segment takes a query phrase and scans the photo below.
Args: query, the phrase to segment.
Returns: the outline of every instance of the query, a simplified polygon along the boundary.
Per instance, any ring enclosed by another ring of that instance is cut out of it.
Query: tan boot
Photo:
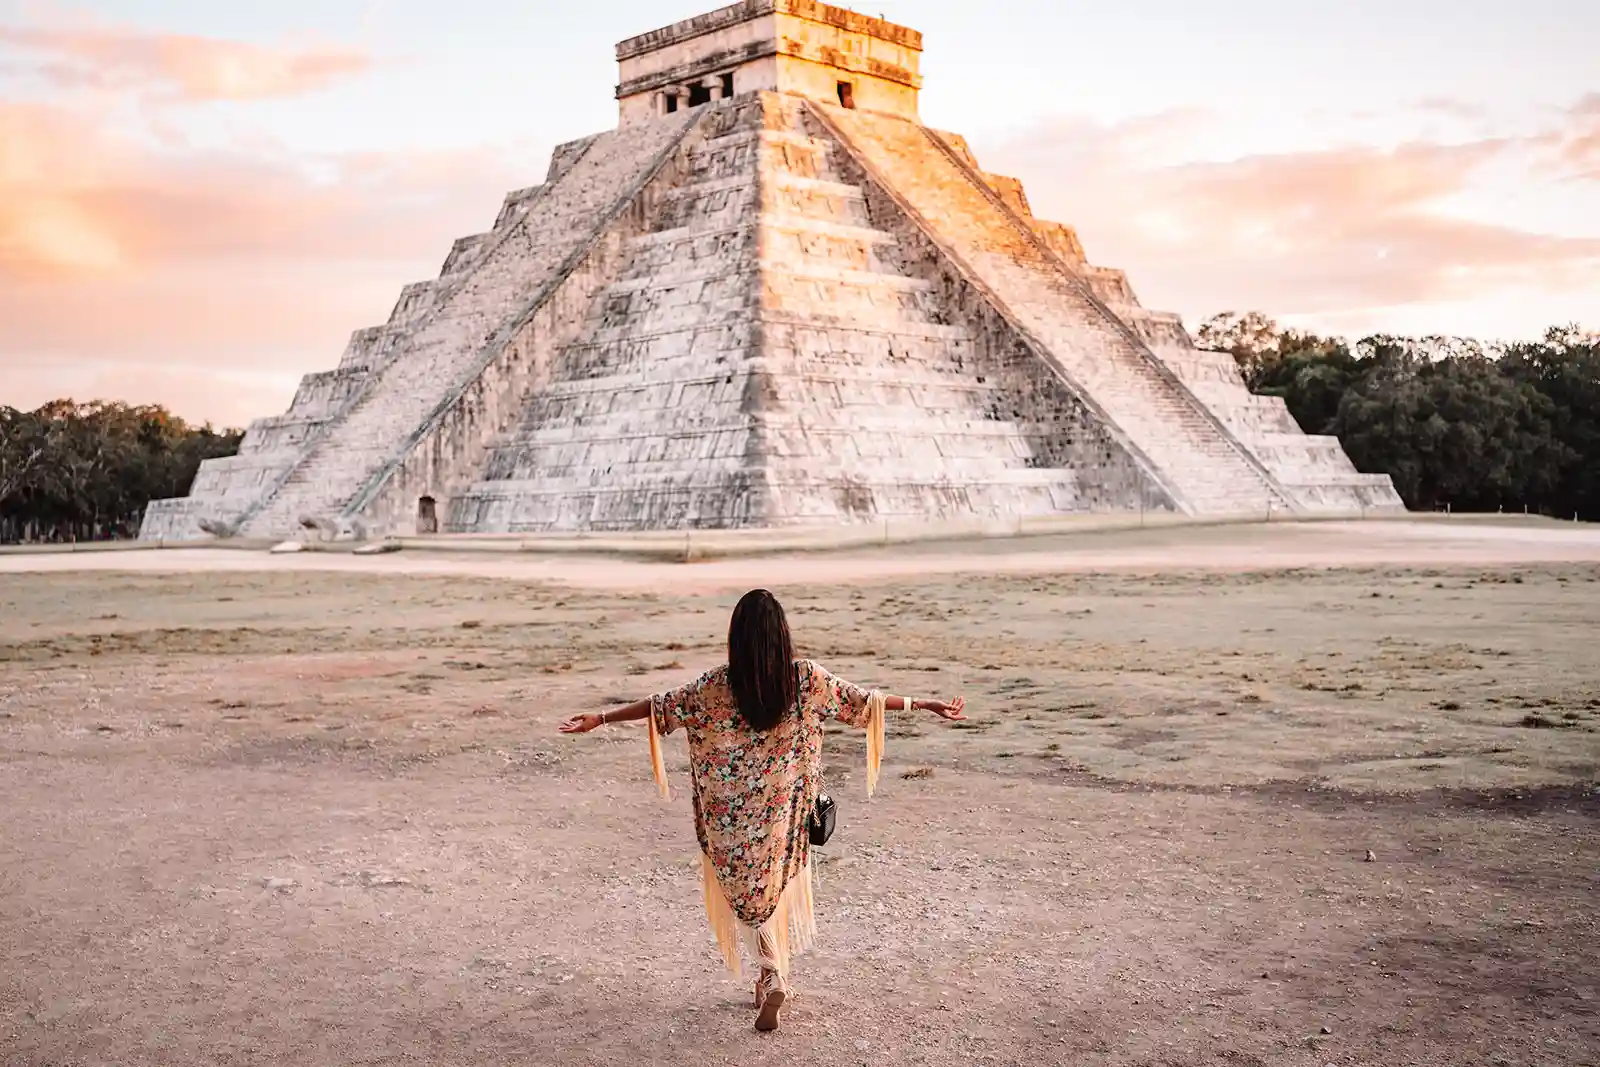
[[[757,1003],[758,1013],[755,1028],[760,1031],[772,1031],[778,1027],[781,1010],[787,998],[787,987],[783,976],[776,970],[763,971],[757,983]]]

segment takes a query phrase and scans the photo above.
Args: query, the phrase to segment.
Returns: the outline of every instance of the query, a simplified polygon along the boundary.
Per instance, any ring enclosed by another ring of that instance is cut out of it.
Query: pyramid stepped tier
[[[506,229],[452,285],[441,282],[422,317],[411,328],[403,357],[391,358],[378,370],[365,393],[329,431],[316,441],[279,491],[258,510],[245,516],[241,532],[269,537],[305,518],[345,518],[350,504],[362,496],[357,509],[363,511],[381,482],[431,428],[429,419],[479,379],[497,357],[532,363],[534,338],[526,338],[528,352],[510,351],[514,339],[570,270],[570,262],[631,199],[683,134],[684,123],[662,123],[628,129],[598,138],[540,196],[539,203]],[[492,391],[483,417],[495,421],[494,401],[515,402],[516,377],[528,378],[533,367],[504,367],[507,389]]]
[[[286,414],[252,422],[236,456],[203,463],[187,498],[152,503],[140,536],[171,539],[211,534],[281,539],[308,528],[340,535],[713,528],[1153,509],[1205,516],[1399,507],[1388,477],[1357,473],[1335,438],[1304,435],[1280,398],[1251,396],[1230,356],[1197,350],[1178,317],[1142,308],[1125,273],[1089,263],[1072,227],[1035,218],[1021,181],[984,170],[961,135],[930,130],[917,120],[921,38],[915,31],[812,0],[744,0],[619,44],[618,128],[558,146],[540,183],[507,193],[490,229],[455,241],[434,279],[404,286],[386,323],[354,332],[335,370],[306,375]]]

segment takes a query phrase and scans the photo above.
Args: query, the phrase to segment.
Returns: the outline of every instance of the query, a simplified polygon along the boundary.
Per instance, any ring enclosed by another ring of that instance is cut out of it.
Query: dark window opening
[[[435,499],[430,496],[424,496],[418,499],[417,510],[417,534],[436,534],[438,530],[438,525]]]
[[[690,87],[689,100],[689,107],[701,106],[711,101],[711,89],[706,86],[697,84]]]
[[[721,75],[723,97],[728,98],[734,96],[734,74],[731,72]]]
[[[852,83],[845,81],[841,81],[837,83],[837,90],[839,101],[841,106],[848,109],[855,109],[855,104],[853,98],[853,88]]]
[[[674,93],[669,93],[666,98],[666,112],[673,113],[678,110],[678,96]]]

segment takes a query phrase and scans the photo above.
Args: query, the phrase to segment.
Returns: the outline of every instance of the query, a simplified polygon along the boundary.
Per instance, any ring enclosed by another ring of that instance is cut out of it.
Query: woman
[[[964,720],[962,697],[950,703],[871,692],[835,677],[810,660],[796,660],[784,611],[772,593],[757,589],[745,595],[734,609],[729,628],[728,662],[682,687],[609,712],[576,715],[560,726],[563,733],[584,733],[606,724],[648,719],[653,770],[663,797],[669,793],[658,737],[684,727],[690,749],[696,834],[701,848],[705,909],[725,961],[734,974],[741,974],[738,942],[742,939],[761,964],[756,987],[757,1029],[774,1030],[788,993],[786,980],[791,956],[807,949],[814,935],[808,823],[821,789],[822,724],[829,719],[868,730],[867,791],[872,795],[883,745],[884,710],[926,710],[949,720]]]

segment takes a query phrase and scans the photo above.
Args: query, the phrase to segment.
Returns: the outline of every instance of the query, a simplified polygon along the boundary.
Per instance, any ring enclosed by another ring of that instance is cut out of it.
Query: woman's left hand
[[[566,734],[586,733],[595,729],[602,725],[603,721],[602,716],[598,713],[583,713],[574,716],[563,722],[559,728],[560,732]]]
[[[922,702],[926,709],[947,720],[956,721],[965,720],[966,716],[964,714],[965,701],[963,696],[958,696],[952,701],[947,703],[935,700]]]

